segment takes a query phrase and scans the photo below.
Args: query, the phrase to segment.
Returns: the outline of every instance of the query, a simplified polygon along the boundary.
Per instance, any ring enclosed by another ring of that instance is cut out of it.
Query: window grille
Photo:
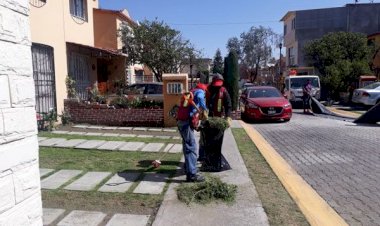
[[[181,83],[168,83],[167,86],[167,93],[170,94],[181,94],[183,90],[183,84]]]
[[[70,11],[71,15],[72,15],[83,20],[87,20],[87,1],[85,0],[70,0]]]

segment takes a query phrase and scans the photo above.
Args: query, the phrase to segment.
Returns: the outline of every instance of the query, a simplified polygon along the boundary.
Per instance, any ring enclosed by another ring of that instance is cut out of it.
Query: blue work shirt
[[[206,102],[205,91],[201,89],[195,89],[194,94],[194,101],[197,106],[200,110],[207,110]],[[195,112],[196,114],[196,109],[192,106],[190,114],[190,117],[192,117]]]

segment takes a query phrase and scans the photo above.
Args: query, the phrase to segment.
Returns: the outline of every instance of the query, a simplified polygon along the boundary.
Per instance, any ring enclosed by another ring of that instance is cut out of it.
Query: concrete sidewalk
[[[170,185],[163,202],[153,223],[154,226],[187,225],[195,225],[193,226],[203,225],[269,225],[267,217],[257,193],[254,185],[251,180],[232,133],[229,128],[225,133],[223,145],[222,149],[222,153],[229,163],[232,169],[218,173],[212,173],[218,176],[225,182],[238,185],[238,193],[236,198],[236,202],[232,205],[227,205],[223,203],[214,203],[206,205],[201,205],[192,203],[188,206],[177,199],[176,188],[179,184],[174,182]],[[172,178],[176,181],[185,181],[185,175]]]

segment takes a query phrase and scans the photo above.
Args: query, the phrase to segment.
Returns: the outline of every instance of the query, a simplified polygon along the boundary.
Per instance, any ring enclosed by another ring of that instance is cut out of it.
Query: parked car
[[[123,91],[123,93],[129,97],[132,96],[140,98],[143,100],[151,100],[159,102],[163,102],[163,84],[161,83],[156,82],[152,82],[150,83],[138,83],[127,86]]]
[[[380,102],[380,82],[376,82],[359,89],[355,89],[353,95],[352,101],[355,103],[363,104],[365,105],[372,106]]]
[[[292,114],[292,107],[288,100],[281,94],[279,90],[274,87],[266,86],[256,86],[254,87],[250,87],[243,91],[240,98],[240,105],[241,115],[242,119],[247,120],[277,120],[290,121]]]

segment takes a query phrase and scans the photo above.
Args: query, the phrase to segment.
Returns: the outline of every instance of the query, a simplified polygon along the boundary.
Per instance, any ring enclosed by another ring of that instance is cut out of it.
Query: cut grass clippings
[[[156,143],[180,143],[183,141],[180,139],[166,139],[151,137],[143,138],[145,137],[116,137],[96,136],[78,135],[60,134],[56,134],[49,132],[39,132],[38,137],[57,138],[74,139],[95,140],[114,141],[135,142]]]
[[[232,130],[239,149],[249,173],[250,176],[255,185],[257,191],[262,202],[264,209],[267,214],[269,222],[271,226],[294,225],[305,226],[309,224],[305,217],[276,176],[268,164],[247,134],[244,129],[238,128]]]
[[[193,203],[207,204],[214,201],[222,201],[230,204],[234,202],[236,197],[237,189],[237,185],[231,185],[221,181],[220,178],[210,176],[206,176],[206,180],[204,182],[194,183],[184,183],[180,184],[177,188],[177,195],[179,200],[189,205],[190,203],[195,202]]]

